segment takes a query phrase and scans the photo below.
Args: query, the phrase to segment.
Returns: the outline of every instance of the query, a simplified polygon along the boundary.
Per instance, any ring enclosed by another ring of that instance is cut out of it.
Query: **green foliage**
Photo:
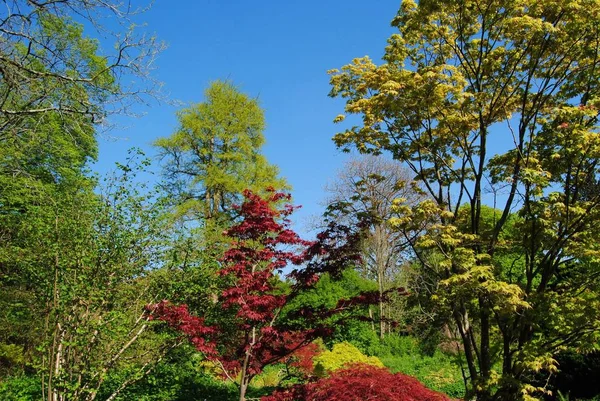
[[[285,373],[283,365],[270,365],[265,368],[261,373],[253,378],[251,382],[251,386],[255,388],[265,388],[272,389],[278,387],[281,383]]]
[[[13,344],[0,343],[0,372],[3,372],[6,368],[6,370],[10,370],[10,368],[18,366],[23,367],[26,363],[27,359],[24,351],[24,347],[19,345]]]
[[[372,281],[362,278],[356,270],[348,267],[339,278],[333,278],[328,274],[324,274],[313,288],[300,294],[291,301],[284,310],[284,314],[305,307],[313,308],[317,310],[326,310],[334,308],[340,299],[348,299],[363,292],[376,289],[377,285]],[[378,335],[370,323],[356,318],[368,317],[368,307],[364,307],[356,313],[350,314],[342,313],[330,319],[326,323],[337,322],[333,326],[333,333],[326,340],[326,345],[331,346],[337,342],[350,342],[366,353],[371,347],[378,343]]]
[[[172,351],[147,375],[127,388],[115,398],[115,401],[139,400],[144,401],[187,401],[191,400],[222,401],[236,401],[240,398],[237,386],[219,375],[220,370],[212,367],[207,367],[206,360],[189,345],[185,345]],[[264,375],[257,376],[249,389],[248,397],[252,398],[267,394],[272,390],[272,385],[277,384],[276,379],[281,377],[280,372],[281,367],[275,366],[266,370]],[[126,376],[126,372],[114,371],[108,378],[98,396],[101,401],[110,395],[120,384]]]
[[[134,152],[127,164],[121,166],[121,175],[109,179],[96,193],[92,192],[94,182],[79,174],[57,183],[45,183],[40,179],[36,181],[40,190],[20,199],[20,210],[1,214],[7,241],[0,248],[0,259],[3,269],[0,281],[7,290],[2,292],[0,304],[5,305],[9,313],[3,314],[0,329],[7,334],[7,342],[22,347],[27,365],[43,376],[47,392],[58,395],[68,393],[83,400],[92,397],[112,369],[120,369],[135,378],[142,373],[168,348],[171,338],[166,334],[150,332],[143,307],[159,294],[151,294],[147,273],[158,263],[168,231],[164,229],[161,204],[141,184],[131,185],[136,170],[145,168],[145,162],[137,163],[138,154]]]
[[[216,218],[219,214],[230,212],[232,204],[239,200],[243,189],[249,189],[256,193],[261,193],[268,187],[281,189],[286,187],[285,181],[278,177],[278,169],[269,163],[260,152],[264,142],[263,130],[265,126],[264,113],[257,101],[242,93],[231,82],[215,81],[205,90],[205,101],[180,111],[178,117],[180,126],[173,136],[157,139],[154,144],[158,147],[164,160],[163,171],[170,192],[176,197],[178,215],[194,218]]]
[[[326,350],[314,358],[315,370],[315,374],[318,376],[323,376],[329,373],[356,363],[371,365],[379,367],[383,367],[385,365],[376,357],[364,355],[357,347],[347,342],[334,344],[331,350]]]
[[[114,400],[121,401],[135,400],[150,401],[182,401],[193,400],[222,401],[236,400],[238,391],[235,385],[224,381],[206,372],[202,364],[203,360],[201,356],[193,351],[191,347],[185,346],[172,353],[162,362],[157,365],[147,376],[130,386]],[[113,392],[115,388],[123,381],[122,372],[117,371],[113,373],[102,390],[100,395],[101,399],[105,398]]]
[[[378,347],[372,351],[393,373],[400,372],[415,377],[429,388],[442,392],[453,398],[464,398],[465,390],[460,367],[456,356],[446,355],[437,348],[430,356],[421,352],[420,341],[413,337],[407,336],[390,335],[381,341]]]
[[[42,400],[41,381],[39,377],[28,375],[21,375],[17,376],[9,376],[0,381],[0,398],[4,401],[33,401]]]

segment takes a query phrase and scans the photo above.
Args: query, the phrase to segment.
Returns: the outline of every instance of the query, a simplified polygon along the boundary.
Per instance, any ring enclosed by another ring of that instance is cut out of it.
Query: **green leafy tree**
[[[260,152],[265,141],[263,131],[265,127],[264,114],[257,101],[240,92],[230,81],[215,81],[205,90],[205,101],[182,110],[178,113],[179,127],[171,136],[158,139],[154,143],[158,148],[163,162],[162,169],[166,191],[174,207],[175,224],[180,227],[178,238],[179,260],[183,260],[190,275],[206,275],[200,271],[217,270],[220,265],[218,261],[224,250],[228,241],[222,234],[232,223],[236,213],[231,206],[241,202],[243,189],[248,189],[263,195],[266,188],[287,189],[285,179],[279,178],[277,167],[270,164]],[[190,299],[183,301],[193,307],[195,297],[188,291]],[[214,288],[219,285],[215,277],[207,287]]]
[[[294,316],[296,311],[304,309],[309,309],[317,311],[330,310],[338,306],[340,300],[351,299],[363,293],[376,291],[377,285],[372,281],[364,278],[350,265],[339,277],[333,277],[327,273],[322,276],[313,288],[303,291],[288,304],[284,310],[284,316]],[[331,347],[334,343],[347,341],[357,346],[364,352],[372,350],[378,343],[378,338],[371,326],[372,322],[367,322],[371,305],[361,305],[353,309],[342,312],[334,317],[326,318],[322,323],[332,327],[334,331],[326,339],[327,345]],[[290,324],[295,324],[302,322],[291,318]]]
[[[135,16],[144,10],[114,1],[83,0],[41,1],[8,0],[3,3],[5,13],[0,21],[0,33],[3,39],[0,54],[0,142],[12,135],[20,135],[23,129],[23,120],[53,112],[68,123],[80,116],[95,124],[106,123],[105,118],[111,114],[121,114],[129,110],[131,105],[149,96],[158,95],[157,86],[148,73],[155,56],[164,48],[156,39],[139,33],[135,28]],[[84,36],[83,25],[74,21],[86,22],[90,30],[115,41],[114,49],[100,52],[98,40]],[[122,77],[135,77],[135,84],[130,87]]]
[[[95,400],[107,377],[117,370],[121,371],[120,380],[108,392],[107,399],[113,399],[125,388],[145,375],[174,344],[170,336],[152,333],[143,307],[161,294],[149,292],[153,287],[149,272],[159,264],[168,232],[163,225],[161,204],[153,201],[138,184],[134,190],[131,177],[135,169],[132,162],[122,166],[122,175],[103,186],[100,194],[93,192],[95,181],[87,178],[73,166],[65,172],[51,171],[55,182],[45,183],[42,178],[35,180],[33,164],[29,166],[30,176],[12,181],[2,180],[6,190],[2,202],[2,235],[6,240],[0,248],[0,284],[2,288],[0,303],[6,312],[0,320],[4,357],[10,356],[8,373],[18,373],[15,365],[26,366],[28,372],[33,372],[41,383],[41,397],[52,401],[81,400]]]
[[[264,113],[256,99],[249,98],[230,82],[214,81],[205,92],[205,101],[178,112],[179,127],[175,133],[169,137],[159,139],[154,143],[159,149],[164,162],[163,169],[168,188],[177,198],[179,214],[202,220],[210,220],[231,212],[231,206],[240,200],[242,192],[245,188],[261,194],[268,187],[282,189],[286,187],[285,181],[278,177],[278,169],[267,162],[266,158],[260,153],[265,140],[263,134],[265,126]]]
[[[432,197],[413,208],[401,208],[402,216],[391,223],[404,230],[430,223],[427,233],[414,243],[419,262],[440,281],[431,299],[451,317],[464,351],[471,390],[478,400],[533,399],[542,389],[531,384],[535,371],[556,369],[552,354],[567,347],[588,349],[596,346],[600,327],[598,280],[599,231],[596,222],[599,216],[598,165],[600,146],[597,123],[600,101],[598,90],[600,4],[594,0],[545,1],[462,1],[454,2],[405,0],[392,24],[399,30],[389,38],[382,65],[377,65],[365,56],[331,74],[332,95],[346,99],[346,114],[361,114],[363,122],[336,135],[334,141],[343,148],[355,147],[363,153],[390,152],[394,158],[405,163]],[[514,224],[521,237],[509,245],[523,256],[518,274],[508,275],[499,251],[513,211],[520,217]],[[483,225],[485,200],[500,210],[490,228]],[[468,219],[459,220],[461,207],[466,201]],[[425,252],[435,252],[439,257],[427,258]]]
[[[89,194],[94,184],[92,180],[84,176],[85,163],[96,156],[97,146],[93,129],[82,117],[74,117],[69,124],[55,112],[48,112],[35,116],[28,116],[20,121],[19,135],[9,135],[0,140],[0,231],[0,288],[0,304],[5,312],[0,319],[0,337],[5,345],[22,349],[20,358],[11,357],[12,361],[21,360],[18,364],[6,361],[7,373],[14,372],[12,368],[19,366],[25,367],[31,364],[39,338],[43,337],[43,326],[39,317],[48,312],[45,304],[38,295],[47,289],[48,277],[43,274],[39,265],[31,262],[30,257],[41,251],[39,241],[50,236],[48,230],[51,223],[50,210],[59,213],[58,199],[74,195],[80,192]]]

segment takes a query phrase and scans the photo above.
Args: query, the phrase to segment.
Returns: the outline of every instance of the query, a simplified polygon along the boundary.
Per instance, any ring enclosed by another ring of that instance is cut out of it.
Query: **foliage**
[[[430,355],[426,355],[421,351],[419,341],[415,337],[392,335],[383,339],[374,353],[388,369],[395,373],[399,372],[416,378],[429,388],[444,393],[453,398],[462,399],[465,393],[465,388],[459,362],[457,357],[445,354],[438,349]]]
[[[116,401],[138,400],[143,401],[175,401],[198,400],[216,401],[237,400],[237,390],[234,385],[225,382],[207,373],[203,365],[204,360],[200,354],[194,352],[193,347],[183,346],[174,350],[169,354],[146,376],[130,386],[115,398]],[[121,372],[116,371],[110,376],[100,394],[98,399],[106,399],[112,392],[112,388],[119,385],[122,380]]]
[[[10,312],[3,316],[1,329],[11,334],[4,341],[22,347],[25,359],[25,367],[36,372],[48,398],[62,399],[73,397],[83,400],[94,400],[107,375],[116,368],[129,373],[115,389],[117,393],[133,381],[139,380],[171,345],[169,335],[156,335],[148,331],[147,315],[142,308],[152,298],[145,272],[157,264],[166,231],[162,225],[161,205],[152,200],[152,195],[140,185],[132,189],[131,180],[136,168],[137,154],[133,154],[128,164],[121,166],[122,175],[108,181],[98,194],[92,192],[92,181],[73,169],[61,175],[59,183],[45,182],[35,174],[27,178],[38,187],[36,192],[3,204],[4,235],[7,240],[2,246],[0,254],[3,271],[0,279],[3,285],[2,302]],[[21,181],[17,181],[12,189],[18,192]],[[13,320],[18,322],[15,328],[10,326]],[[20,205],[18,209],[9,210],[15,204]]]
[[[261,373],[253,378],[251,385],[255,388],[265,388],[272,389],[278,387],[282,381],[285,373],[281,365],[272,365],[265,367]]]
[[[447,397],[442,394],[429,390],[414,378],[401,374],[393,374],[383,368],[367,365],[355,365],[347,369],[339,370],[328,377],[320,379],[318,381],[292,387],[291,389],[279,390],[270,396],[262,397],[261,401],[333,401],[337,400],[352,401],[375,400],[402,401],[450,401]]]
[[[335,181],[326,188],[329,196],[326,217],[356,224],[365,220],[367,223],[362,252],[361,276],[375,281],[381,298],[385,291],[395,286],[400,274],[401,266],[410,255],[407,237],[411,237],[416,234],[396,231],[388,222],[395,215],[396,205],[400,203],[408,205],[417,203],[422,197],[413,187],[410,172],[399,163],[382,157],[368,156],[347,161],[340,171]],[[383,338],[392,328],[391,310],[390,305],[381,299],[378,308],[379,337]],[[374,318],[373,311],[369,309],[370,318]]]
[[[148,74],[155,57],[164,48],[155,38],[146,36],[135,29],[134,17],[144,9],[124,5],[114,1],[76,0],[38,2],[34,1],[11,0],[4,2],[5,12],[0,27],[3,43],[0,53],[0,69],[1,73],[0,94],[0,142],[14,135],[22,135],[27,128],[27,135],[35,135],[35,129],[29,124],[31,120],[50,118],[61,121],[71,130],[77,131],[78,127],[69,123],[76,121],[97,124],[105,123],[105,117],[109,114],[122,114],[133,104],[152,94],[156,95],[156,84]],[[113,49],[100,49],[98,40],[84,36],[84,26],[106,39],[115,41]],[[120,25],[129,27],[124,30],[114,28]],[[129,81],[135,81],[135,85],[130,85]]]
[[[280,318],[281,310],[299,291],[315,284],[318,280],[318,274],[325,269],[339,269],[357,257],[351,240],[331,242],[335,235],[331,230],[321,234],[319,238],[322,242],[311,243],[303,240],[294,232],[288,228],[288,217],[295,209],[288,204],[278,211],[273,205],[290,197],[272,190],[268,199],[264,199],[248,190],[244,192],[245,200],[238,210],[242,218],[225,233],[232,239],[232,245],[225,253],[222,259],[223,266],[220,273],[229,284],[222,292],[220,307],[233,313],[231,319],[220,325],[209,325],[204,319],[191,315],[185,305],[172,305],[165,301],[148,307],[152,315],[185,334],[192,344],[210,360],[219,364],[225,376],[232,381],[239,374],[240,399],[243,400],[251,380],[267,366],[276,363],[324,333],[323,328],[304,325],[291,326]],[[303,270],[293,270],[288,276],[294,280],[288,294],[281,288],[276,274],[289,264],[298,265],[309,262]],[[297,312],[299,317],[312,319],[312,312],[305,309]],[[352,308],[352,302],[342,308]]]
[[[404,0],[393,24],[399,31],[390,37],[382,65],[377,65],[365,56],[331,73],[332,95],[346,99],[345,114],[334,119],[340,123],[346,115],[360,114],[362,123],[341,131],[334,139],[338,146],[366,153],[387,152],[410,168],[430,198],[413,207],[398,206],[398,216],[390,222],[399,230],[407,232],[427,227],[427,233],[412,243],[422,269],[433,279],[430,309],[449,317],[464,354],[472,393],[478,400],[503,399],[536,399],[545,389],[531,384],[536,372],[557,370],[552,356],[561,349],[588,349],[596,345],[600,328],[600,301],[598,263],[600,196],[598,189],[600,142],[597,123],[600,94],[598,85],[600,4],[595,0],[544,1],[466,1],[456,2]],[[485,231],[483,202],[487,202],[499,209],[490,230]],[[522,267],[507,271],[508,255],[520,255]],[[504,235],[510,228],[509,218],[515,211],[519,218],[514,223],[518,238]],[[469,218],[459,222],[464,201]]]
[[[282,319],[289,319],[290,324],[302,324],[302,319],[295,320],[294,316],[301,310],[330,310],[335,308],[341,299],[349,299],[365,292],[376,290],[376,285],[369,280],[360,277],[358,271],[353,268],[346,268],[337,278],[327,273],[323,274],[315,285],[299,292],[286,306],[282,312]],[[346,311],[341,311],[334,316],[325,316],[321,323],[331,327],[332,331],[324,341],[330,348],[334,343],[348,341],[363,351],[367,351],[371,347],[378,343],[378,337],[368,320],[368,304]]]
[[[0,383],[0,399],[7,401],[31,401],[41,399],[40,394],[42,394],[41,382],[37,377],[29,375],[21,375],[17,376],[9,376],[3,377],[3,379]]]
[[[264,188],[271,187],[282,189],[286,187],[285,181],[278,177],[278,169],[269,163],[260,152],[265,141],[263,131],[265,127],[264,114],[257,101],[240,92],[230,81],[215,81],[206,89],[204,101],[178,112],[179,128],[173,135],[156,140],[154,144],[159,148],[163,162],[163,173],[170,193],[176,198],[178,214],[190,218],[223,218],[222,213],[233,213],[232,206],[240,201],[243,190],[248,189],[258,193],[264,193]]]
[[[332,349],[324,351],[314,358],[315,370],[315,374],[318,376],[324,376],[332,372],[346,367],[351,364],[359,364],[370,365],[380,367],[385,366],[377,357],[364,355],[358,348],[347,342],[341,342],[333,345]]]

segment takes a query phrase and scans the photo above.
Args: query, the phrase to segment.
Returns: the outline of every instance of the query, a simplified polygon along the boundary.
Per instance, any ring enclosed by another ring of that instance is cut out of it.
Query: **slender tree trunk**
[[[490,345],[490,312],[487,303],[484,299],[480,299],[479,302],[481,311],[480,312],[480,376],[481,381],[485,382],[489,381],[491,368]],[[481,389],[478,393],[477,397],[478,401],[486,401],[491,399],[491,397],[489,385],[476,386]]]
[[[242,367],[241,371],[240,388],[239,401],[244,401],[246,400],[245,396],[248,388],[251,377],[248,374],[248,370],[251,356],[253,348],[256,342],[256,329],[257,328],[253,327],[251,336],[252,336],[251,342],[247,348],[246,353]]]
[[[380,317],[379,315],[380,325],[380,337],[382,340],[385,336],[385,318],[384,303],[383,298],[382,300],[384,290],[383,285],[383,276],[381,270],[380,270],[378,275],[379,297],[380,295],[379,304],[379,309]]]
[[[463,317],[458,311],[454,311],[453,314],[454,319],[463,344],[467,366],[470,378],[470,382],[473,383],[478,377],[478,373],[475,358],[472,347],[472,343],[464,323]]]
[[[245,378],[244,378],[241,383],[240,386],[240,394],[239,401],[246,401],[245,394],[246,394],[248,385],[247,384]]]
[[[48,380],[47,397],[48,401],[58,401],[58,395],[55,390],[54,381],[59,372],[62,346],[62,332],[60,324],[57,321],[54,328],[53,340],[48,363]],[[49,314],[52,314],[58,321],[59,287],[59,275],[60,259],[58,249],[59,240],[60,240],[58,229],[59,222],[58,215],[55,218],[55,244],[56,248],[54,256],[54,278],[52,298],[52,308]]]

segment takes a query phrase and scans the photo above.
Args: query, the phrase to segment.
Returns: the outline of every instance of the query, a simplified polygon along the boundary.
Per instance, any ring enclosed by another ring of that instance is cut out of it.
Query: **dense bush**
[[[40,399],[42,394],[40,378],[34,376],[20,375],[22,376],[17,376],[2,378],[0,382],[0,400],[5,401],[31,401]]]
[[[386,369],[368,365],[355,365],[347,369],[338,370],[328,377],[317,381],[301,385],[297,385],[291,388],[277,391],[271,395],[261,398],[261,401],[361,401],[367,400],[396,401],[449,401],[450,399],[446,396],[428,389],[416,379],[402,374],[393,374]]]
[[[357,364],[370,365],[378,367],[384,367],[384,364],[376,357],[364,355],[357,347],[347,342],[343,342],[334,345],[331,351],[326,350],[314,358],[315,372],[316,376],[323,376],[328,373],[338,370],[352,364]]]
[[[395,373],[398,372],[415,377],[428,387],[456,398],[462,398],[465,392],[464,383],[459,365],[455,356],[448,355],[436,349],[432,355],[424,354],[419,346],[419,341],[414,337],[391,335],[382,340],[377,347],[370,349],[371,353],[379,358],[385,366]]]
[[[349,299],[363,292],[375,290],[377,285],[369,280],[362,278],[357,271],[350,269],[345,269],[340,276],[334,278],[327,274],[323,274],[319,281],[313,288],[304,291],[285,307],[283,313],[290,322],[296,325],[301,322],[293,320],[294,312],[303,308],[309,308],[315,310],[326,310],[335,308],[340,299]],[[363,318],[368,317],[368,307],[364,306],[361,310],[353,312],[353,318],[348,314],[342,313],[322,323],[332,326],[333,331],[323,340],[329,348],[336,343],[347,341],[353,344],[364,352],[378,344],[378,335],[372,328],[371,323],[360,319],[356,319],[357,315]]]

